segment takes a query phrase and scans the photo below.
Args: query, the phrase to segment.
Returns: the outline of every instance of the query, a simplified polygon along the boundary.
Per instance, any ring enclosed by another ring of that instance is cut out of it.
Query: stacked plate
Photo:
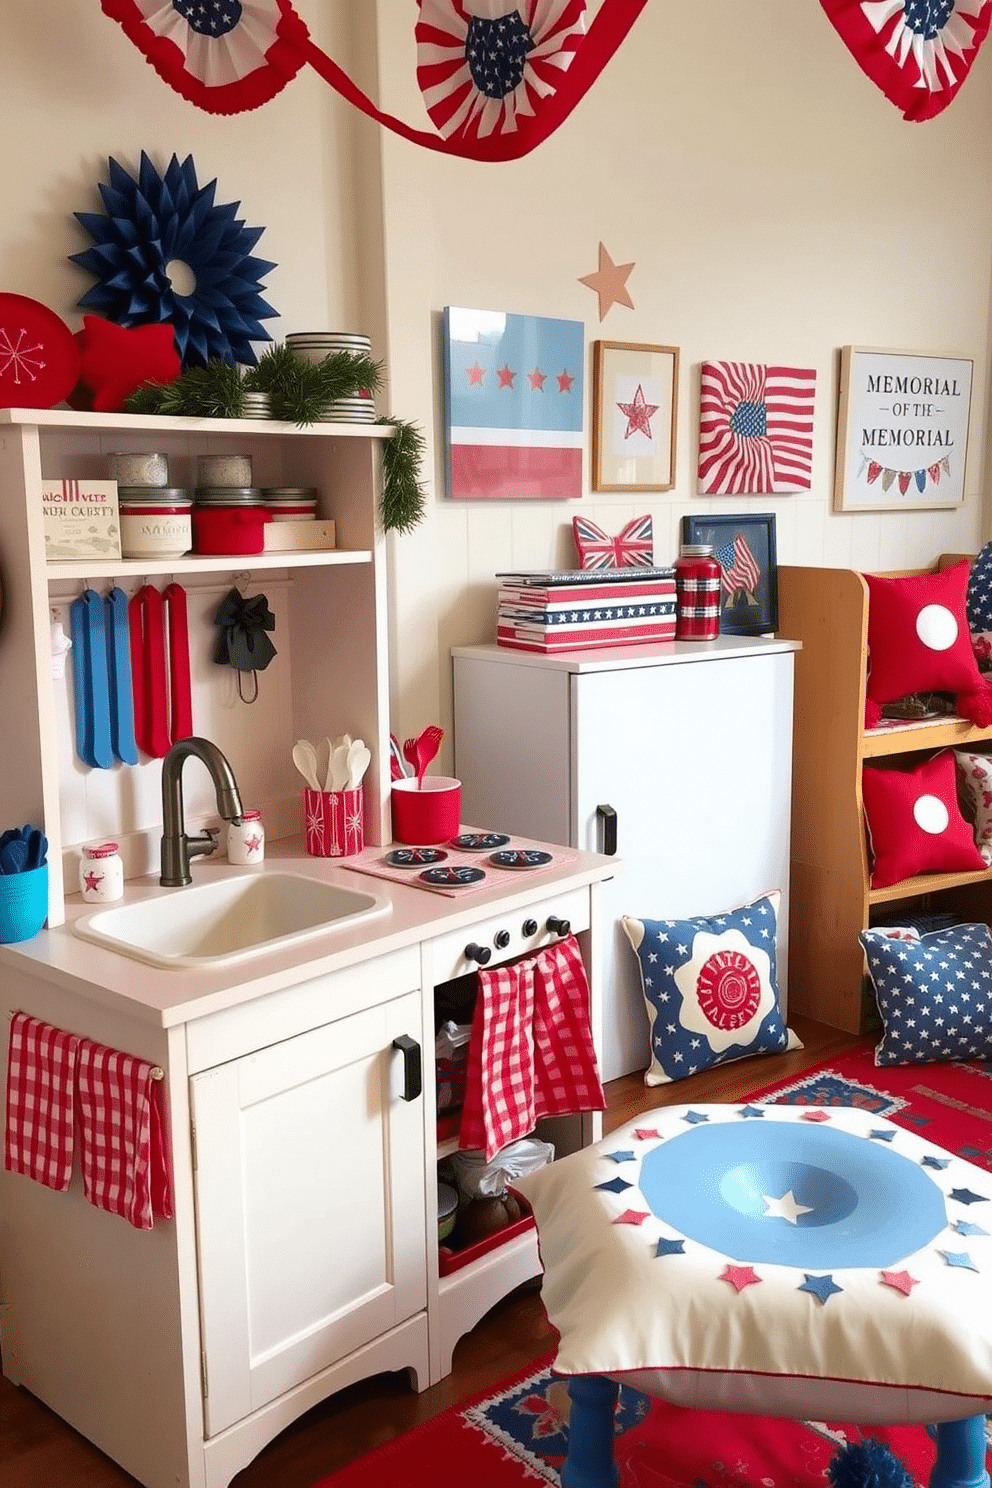
[[[332,354],[343,352],[359,356],[371,356],[371,340],[365,334],[326,331],[314,332],[292,333],[286,336],[286,346],[299,356],[312,363],[317,363]]]
[[[243,397],[243,417],[248,418],[271,418],[270,401],[270,395],[266,392],[244,392]]]
[[[374,423],[377,416],[370,392],[341,398],[328,404],[318,422],[365,422]]]

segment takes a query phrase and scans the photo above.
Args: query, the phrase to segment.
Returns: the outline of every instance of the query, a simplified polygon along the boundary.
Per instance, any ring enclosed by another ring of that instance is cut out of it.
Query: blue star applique
[[[922,1165],[937,1170],[941,1170],[945,1169],[950,1165],[950,1158],[940,1158],[928,1154],[922,1158]]]
[[[968,1254],[965,1252],[958,1253],[940,1250],[938,1252],[943,1258],[948,1266],[969,1269],[978,1272],[979,1268],[974,1263]]]
[[[805,1278],[804,1283],[799,1286],[798,1290],[809,1292],[816,1296],[823,1305],[832,1295],[840,1293],[845,1290],[834,1283],[832,1276],[813,1276],[804,1272]]]
[[[962,1236],[987,1235],[989,1232],[978,1224],[965,1221],[959,1220],[950,1227]]]
[[[709,1121],[709,1114],[687,1111],[683,1118],[684,1121],[690,1124],[701,1124]]]
[[[986,1197],[975,1193],[968,1189],[952,1189],[950,1193],[949,1197],[959,1202],[969,1205],[973,1203],[986,1201]]]
[[[633,1186],[621,1177],[617,1177],[594,1186],[597,1191],[607,1191],[619,1193]]]
[[[740,1108],[738,1114],[742,1119],[764,1118],[765,1114],[764,1109],[751,1105]]]
[[[604,1157],[617,1163],[629,1162],[634,1160],[634,1152],[631,1150],[620,1150],[603,1154]]]
[[[892,1142],[895,1135],[894,1129],[882,1130],[873,1129],[868,1134],[869,1138],[876,1140],[888,1142]]]
[[[656,1257],[675,1254],[684,1254],[684,1240],[680,1239],[671,1239],[659,1238],[656,1247]]]

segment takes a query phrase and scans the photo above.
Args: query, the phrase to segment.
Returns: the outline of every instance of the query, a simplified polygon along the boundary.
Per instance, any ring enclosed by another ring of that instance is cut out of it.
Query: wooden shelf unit
[[[868,588],[862,574],[850,568],[783,566],[779,568],[780,634],[803,644],[796,658],[791,870],[790,1010],[852,1033],[865,1033],[875,1012],[858,934],[873,922],[876,907],[928,903],[932,896],[959,890],[971,916],[989,917],[989,871],[920,875],[878,890],[869,887],[870,865],[863,816],[862,769],[864,761],[932,753],[943,748],[992,745],[992,729],[979,729],[966,720],[945,718],[931,724],[914,723],[866,731],[863,723],[866,697]],[[943,569],[964,555],[943,555],[934,568]]]

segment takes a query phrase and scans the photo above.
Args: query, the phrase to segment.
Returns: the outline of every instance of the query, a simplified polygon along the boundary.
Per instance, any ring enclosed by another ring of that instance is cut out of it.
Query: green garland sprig
[[[263,354],[255,366],[243,370],[221,358],[212,358],[205,366],[187,369],[178,379],[166,384],[147,382],[127,399],[127,410],[134,413],[199,418],[242,418],[246,392],[267,392],[271,417],[303,427],[317,422],[330,404],[341,398],[381,389],[382,367],[369,356],[354,356],[345,352],[331,354],[318,363],[310,363],[285,346],[274,346]],[[426,444],[419,426],[393,416],[380,416],[378,421],[396,429],[394,437],[384,442],[381,514],[385,531],[410,532],[424,516],[426,501],[421,475]]]

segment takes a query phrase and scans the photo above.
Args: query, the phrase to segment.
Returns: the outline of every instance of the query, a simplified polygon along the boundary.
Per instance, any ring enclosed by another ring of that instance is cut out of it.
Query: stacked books
[[[546,653],[555,653],[669,640],[674,637],[676,622],[676,589],[673,568],[628,567],[615,569],[520,572],[498,574],[497,645]]]

